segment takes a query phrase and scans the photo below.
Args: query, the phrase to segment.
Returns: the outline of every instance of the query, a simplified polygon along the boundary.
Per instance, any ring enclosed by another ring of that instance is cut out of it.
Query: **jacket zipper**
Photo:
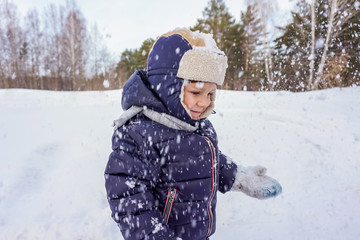
[[[163,217],[165,221],[167,225],[168,223],[171,211],[175,198],[177,191],[176,189],[172,188],[171,187],[168,191],[168,193],[165,205],[162,216],[164,216]]]
[[[210,148],[211,154],[211,161],[212,167],[211,165],[212,173],[212,189],[209,201],[207,208],[207,210],[209,217],[209,224],[207,236],[209,236],[211,233],[213,229],[214,221],[214,215],[212,209],[212,203],[216,193],[217,189],[217,165],[216,151],[214,146],[210,139],[208,137],[204,137]]]

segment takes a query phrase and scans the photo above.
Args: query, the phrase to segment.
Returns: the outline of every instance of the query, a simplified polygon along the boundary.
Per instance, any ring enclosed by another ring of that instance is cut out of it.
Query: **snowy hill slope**
[[[264,240],[271,239],[360,239],[360,87],[303,93],[273,92],[252,93],[247,92],[219,91],[215,109],[218,113],[210,117],[218,133],[221,150],[239,164],[248,165],[262,164],[268,168],[268,174],[278,179],[283,186],[283,194],[278,198],[262,201],[250,198],[240,193],[219,194],[217,212],[218,216],[217,231],[211,240],[240,239]],[[116,225],[111,218],[105,194],[103,172],[111,149],[112,121],[121,114],[120,99],[121,91],[87,92],[57,92],[13,89],[0,91],[0,239],[122,239]]]

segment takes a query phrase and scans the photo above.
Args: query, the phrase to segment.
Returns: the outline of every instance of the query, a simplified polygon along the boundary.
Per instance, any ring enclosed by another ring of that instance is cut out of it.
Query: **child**
[[[223,83],[227,66],[227,57],[217,47],[211,35],[194,32],[184,29],[177,29],[160,37],[154,44],[149,54],[147,71],[137,71],[132,75],[123,88],[122,105],[124,112],[119,119],[115,121],[115,130],[112,140],[112,151],[105,172],[107,194],[113,218],[119,227],[125,240],[147,239],[156,240],[175,239],[190,240],[207,239],[215,232],[215,210],[217,198],[217,190],[224,193],[230,190],[241,191],[250,196],[261,199],[275,196],[281,193],[281,186],[277,181],[265,175],[266,169],[260,166],[247,168],[237,165],[219,151],[216,133],[207,117],[213,112],[216,87]]]

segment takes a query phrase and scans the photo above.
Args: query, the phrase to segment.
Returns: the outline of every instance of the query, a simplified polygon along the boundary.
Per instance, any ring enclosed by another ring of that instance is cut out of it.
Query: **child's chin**
[[[198,116],[192,116],[191,118],[194,120],[199,120],[200,119],[200,115]]]

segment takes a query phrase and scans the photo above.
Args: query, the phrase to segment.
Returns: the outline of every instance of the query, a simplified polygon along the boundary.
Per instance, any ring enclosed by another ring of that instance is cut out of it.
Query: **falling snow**
[[[109,81],[105,79],[103,82],[104,89],[105,88],[109,88],[110,85]]]
[[[196,88],[201,89],[204,87],[204,82],[196,82],[196,85],[195,83]]]
[[[126,181],[125,184],[130,188],[134,188],[135,186],[135,182],[133,181]]]
[[[151,221],[151,223],[154,227],[154,231],[153,229],[152,233],[157,233],[159,231],[163,230],[164,228],[161,222],[160,223],[158,218],[153,218],[152,216]]]
[[[175,51],[177,55],[178,54],[180,53],[180,48],[179,47],[177,48],[176,49]]]

